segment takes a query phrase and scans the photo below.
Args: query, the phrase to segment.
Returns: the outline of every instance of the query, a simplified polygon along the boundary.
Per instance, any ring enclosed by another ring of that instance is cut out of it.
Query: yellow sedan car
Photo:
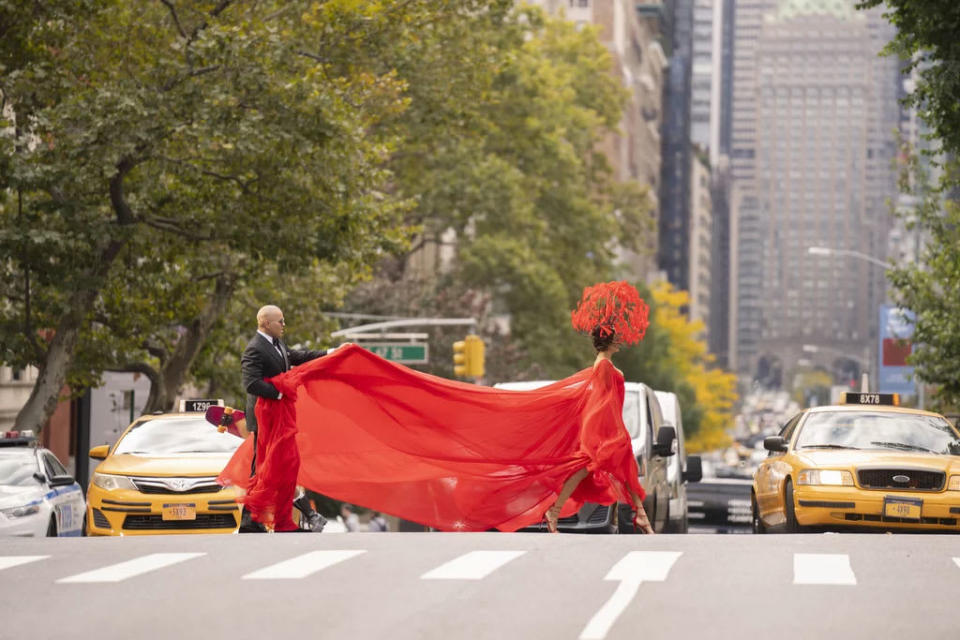
[[[860,529],[958,531],[960,515],[960,434],[941,414],[899,407],[897,394],[848,393],[845,404],[806,409],[787,422],[779,435],[767,437],[763,443],[769,454],[755,474],[752,492],[753,532],[796,532],[812,529]]]
[[[91,449],[90,457],[102,460],[93,473],[87,493],[87,535],[122,535],[208,533],[232,533],[238,529],[240,512],[237,502],[238,489],[221,487],[215,480],[241,442],[241,438],[227,432],[221,433],[205,420],[203,413],[172,413],[145,416],[132,423],[112,447],[104,445]]]

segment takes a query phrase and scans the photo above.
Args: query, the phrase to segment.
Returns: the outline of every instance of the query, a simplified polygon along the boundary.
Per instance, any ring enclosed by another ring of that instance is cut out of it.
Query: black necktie
[[[283,350],[280,346],[280,342],[277,337],[273,337],[273,344],[282,358],[285,372],[289,367],[286,356],[283,351]]]

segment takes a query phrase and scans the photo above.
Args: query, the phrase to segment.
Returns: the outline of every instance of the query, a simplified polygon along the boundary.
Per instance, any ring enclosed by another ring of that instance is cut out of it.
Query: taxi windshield
[[[118,444],[113,454],[163,455],[196,453],[221,454],[234,452],[242,442],[242,439],[227,432],[221,433],[212,425],[201,418],[160,418],[141,422],[134,425]]]
[[[931,453],[945,455],[960,455],[960,440],[947,421],[939,417],[916,414],[838,411],[834,412],[817,412],[809,414],[803,425],[797,441],[797,448],[848,449],[888,449],[907,452]]]
[[[0,451],[0,486],[15,486],[24,487],[37,485],[38,481],[33,475],[39,471],[33,451]]]

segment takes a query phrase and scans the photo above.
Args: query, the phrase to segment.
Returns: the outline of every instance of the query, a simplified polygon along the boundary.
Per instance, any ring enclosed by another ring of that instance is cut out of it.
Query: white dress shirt
[[[257,332],[260,335],[270,343],[275,349],[283,359],[283,354],[279,347],[274,344],[274,339],[273,337],[258,329]],[[277,399],[281,399],[283,396],[282,392],[280,392]]]

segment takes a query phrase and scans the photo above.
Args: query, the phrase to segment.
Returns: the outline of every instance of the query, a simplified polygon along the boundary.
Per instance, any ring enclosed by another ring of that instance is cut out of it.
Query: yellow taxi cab
[[[843,404],[805,409],[786,423],[779,435],[766,437],[764,447],[770,452],[755,473],[752,492],[753,532],[797,532],[809,529],[859,529],[960,531],[960,433],[942,415],[922,410],[900,407],[898,394],[847,393]]]
[[[87,535],[121,535],[211,533],[233,533],[239,528],[240,508],[236,501],[240,490],[219,485],[215,480],[243,439],[223,431],[206,421],[203,412],[183,412],[142,416],[131,424],[112,447],[104,445],[90,449],[90,458],[102,460],[92,475],[87,494]],[[210,403],[201,403],[199,407],[204,408]]]

